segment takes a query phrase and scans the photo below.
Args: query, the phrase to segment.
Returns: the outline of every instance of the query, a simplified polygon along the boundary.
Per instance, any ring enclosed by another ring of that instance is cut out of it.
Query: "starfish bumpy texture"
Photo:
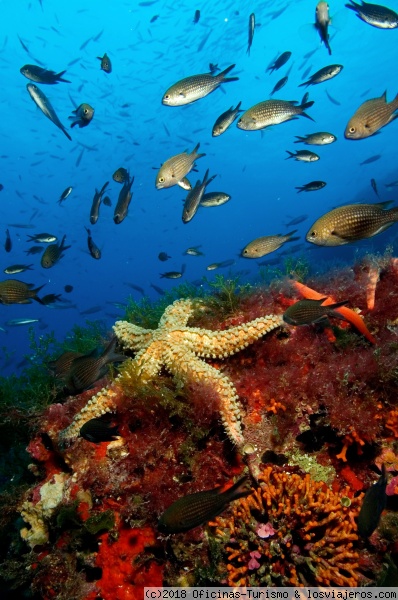
[[[241,412],[236,391],[230,379],[221,373],[214,367],[206,363],[202,358],[225,358],[243,349],[283,323],[279,315],[267,315],[244,324],[221,331],[215,331],[187,326],[188,320],[193,315],[194,305],[193,300],[185,299],[176,301],[166,309],[160,320],[158,328],[154,330],[145,329],[125,321],[117,321],[113,328],[115,333],[122,346],[138,353],[123,368],[128,370],[129,364],[138,367],[138,372],[143,381],[148,381],[156,377],[162,367],[185,383],[191,381],[211,383],[215,388],[220,398],[220,409],[221,419],[228,436],[240,449],[244,445],[244,440],[241,425]],[[75,438],[85,422],[115,409],[115,398],[122,390],[117,377],[112,384],[92,397],[87,404],[74,419],[70,426],[59,435],[61,441]]]

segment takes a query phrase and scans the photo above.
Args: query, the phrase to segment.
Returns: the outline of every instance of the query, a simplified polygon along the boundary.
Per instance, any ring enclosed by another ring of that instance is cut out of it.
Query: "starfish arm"
[[[182,347],[178,353],[173,348],[166,351],[164,356],[166,369],[185,383],[192,381],[208,383],[214,387],[220,399],[220,409],[221,421],[230,440],[240,448],[244,445],[244,440],[241,425],[241,413],[235,388],[229,378],[222,374],[215,368],[199,359],[191,352]]]
[[[138,367],[138,374],[142,377],[143,381],[148,381],[154,378],[160,372],[163,362],[163,348],[161,343],[157,342],[153,342],[148,348],[144,348],[136,354],[134,361]]]
[[[269,315],[255,319],[245,324],[222,331],[213,331],[196,328],[188,328],[184,333],[184,344],[188,347],[198,356],[210,358],[225,358],[243,349],[282,324],[282,317],[278,315]]]
[[[162,316],[159,323],[159,329],[168,329],[176,327],[185,327],[187,323],[193,312],[193,304],[191,300],[187,299],[180,299],[182,300],[177,300],[172,304],[167,307]]]
[[[113,329],[118,340],[125,348],[134,351],[138,350],[150,344],[154,334],[154,330],[145,329],[125,321],[117,321],[113,327]]]

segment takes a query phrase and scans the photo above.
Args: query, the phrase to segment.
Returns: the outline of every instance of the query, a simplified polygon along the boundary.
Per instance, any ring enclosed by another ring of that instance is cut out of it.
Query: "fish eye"
[[[315,238],[317,235],[316,231],[312,231],[310,234],[310,237]]]
[[[84,114],[88,114],[88,112],[89,112],[87,108],[84,109]]]
[[[164,96],[164,100],[165,98],[166,100],[170,98],[170,96],[171,95],[167,94]]]
[[[164,180],[164,177],[160,177],[159,180],[159,182],[162,182],[160,183],[164,182],[165,178]]]
[[[356,129],[356,128],[352,126],[351,128],[350,126],[349,132],[351,133],[355,133]]]

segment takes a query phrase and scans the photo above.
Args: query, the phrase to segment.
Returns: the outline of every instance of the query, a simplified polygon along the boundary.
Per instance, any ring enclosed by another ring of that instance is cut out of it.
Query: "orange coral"
[[[349,486],[337,493],[328,488],[325,483],[312,480],[309,474],[291,473],[268,465],[258,477],[259,485],[250,496],[239,500],[234,507],[232,517],[219,517],[210,525],[217,540],[223,545],[226,556],[226,580],[229,586],[253,585],[282,586],[322,585],[357,586],[362,579],[360,567],[360,556],[355,544],[358,539],[355,519],[359,512],[362,496],[352,499],[349,507],[341,505],[341,497],[350,496]]]
[[[394,409],[389,412],[388,418],[386,422],[386,428],[392,431],[394,437],[398,439],[398,409]]]

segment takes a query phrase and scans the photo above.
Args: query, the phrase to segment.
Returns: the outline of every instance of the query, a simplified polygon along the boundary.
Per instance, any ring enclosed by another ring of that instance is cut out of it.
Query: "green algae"
[[[91,534],[95,535],[102,531],[108,531],[114,528],[115,524],[115,516],[112,510],[106,510],[106,511],[93,515],[87,519],[84,523],[85,529]]]
[[[302,471],[309,473],[314,481],[321,481],[331,485],[336,476],[335,469],[331,466],[320,465],[317,461],[315,456],[304,453],[297,449],[296,449],[290,454],[289,465],[298,465]]]

